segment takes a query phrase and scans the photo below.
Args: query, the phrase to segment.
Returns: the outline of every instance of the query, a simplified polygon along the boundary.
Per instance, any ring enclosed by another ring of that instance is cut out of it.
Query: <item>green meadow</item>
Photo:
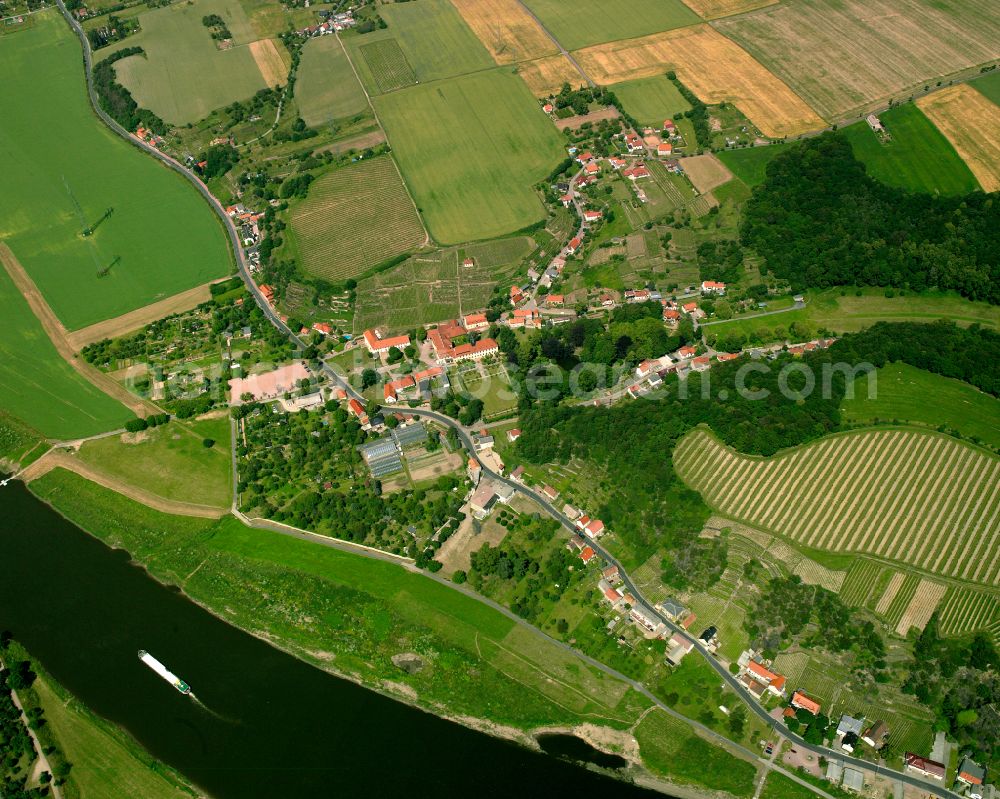
[[[238,0],[201,0],[197,3],[176,3],[139,14],[141,32],[97,53],[99,59],[116,50],[141,45],[146,55],[126,57],[115,65],[119,81],[131,91],[138,104],[153,111],[165,121],[177,125],[198,121],[217,108],[251,97],[257,91],[267,87],[247,44],[258,39]],[[208,14],[216,14],[223,18],[233,37],[233,48],[226,50],[219,50],[201,19]]]
[[[970,82],[970,85],[996,104],[1000,106],[1000,70],[995,70],[990,73]]]
[[[541,112],[526,85],[510,69],[495,69],[440,82],[414,86],[375,98],[375,105],[406,180],[434,239],[443,244],[498,237],[543,219],[544,207],[532,187],[552,169],[564,155],[560,134]]]
[[[4,270],[0,267],[0,308],[4,309],[3,331],[0,335],[0,407],[46,436],[63,439],[90,435],[119,427],[134,414],[85,380],[59,355],[23,297]],[[27,450],[28,433],[20,425],[12,424],[10,428],[12,441],[2,454],[13,458]],[[0,52],[6,42],[0,40]]]
[[[689,111],[691,106],[678,90],[675,84],[663,74],[649,78],[639,79],[616,84],[609,87],[622,103],[626,111],[640,123],[652,125],[659,128],[665,119],[672,118],[675,113]]]
[[[230,425],[228,417],[196,421],[175,421],[136,435],[114,436],[87,442],[80,448],[78,459],[128,483],[168,499],[216,507],[229,507],[232,493],[232,465],[230,453]],[[209,449],[202,443],[207,438],[216,442]]]
[[[870,175],[883,183],[901,188],[933,194],[960,195],[979,190],[978,181],[947,139],[916,105],[905,104],[881,113],[880,119],[890,135],[890,140],[883,144],[865,121],[861,121],[844,129],[844,134],[851,143],[855,156],[865,164]]]
[[[310,40],[303,49],[295,87],[295,97],[302,119],[310,126],[318,126],[334,120],[352,116],[366,110],[368,106],[367,99],[355,75],[337,36],[326,36]]]
[[[32,77],[0,82],[0,106],[4,111],[0,134],[0,232],[63,323],[71,330],[122,314],[227,274],[232,266],[223,229],[197,192],[181,178],[109,131],[91,111],[86,95],[80,45],[62,18],[53,12],[42,14],[33,29],[0,39],[0,74]],[[82,229],[97,222],[110,208],[112,214],[86,239]],[[109,274],[97,276],[110,266]]]
[[[942,424],[968,438],[978,438],[990,446],[1000,448],[1000,400],[977,389],[967,383],[938,375],[901,363],[891,363],[877,370],[875,381],[875,398],[868,399],[868,377],[862,376],[855,381],[853,398],[842,400],[841,413],[846,420],[857,422],[891,421],[914,422],[936,428]]]
[[[770,161],[790,145],[781,143],[762,146],[720,151],[716,156],[726,165],[735,176],[752,188],[764,181],[766,174],[766,168]]]
[[[541,20],[543,24],[568,51],[595,44],[633,38],[700,23],[702,19],[680,0],[664,0],[638,5],[622,0],[579,0],[569,3],[564,0],[527,0],[526,4]]]
[[[416,80],[421,83],[493,68],[494,62],[488,52],[464,21],[449,0],[420,0],[416,2],[386,4],[379,6],[379,12],[389,27],[368,34],[344,37],[344,43],[351,50],[352,60],[370,94],[377,94],[387,90],[393,85],[378,74],[384,70],[400,71],[403,63],[383,63],[386,54],[393,54],[398,62],[401,54]],[[386,48],[383,54],[379,48],[363,49],[370,45],[392,40],[399,48]]]

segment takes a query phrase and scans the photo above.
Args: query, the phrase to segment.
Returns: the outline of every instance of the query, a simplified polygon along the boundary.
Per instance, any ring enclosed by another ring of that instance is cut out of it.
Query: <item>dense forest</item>
[[[964,197],[939,197],[890,187],[868,176],[864,165],[855,158],[850,143],[840,133],[830,133],[799,143],[775,157],[768,166],[766,178],[747,203],[740,239],[766,259],[767,268],[798,290],[843,285],[891,286],[919,291],[931,288],[956,291],[970,299],[1000,304],[1000,195],[977,192]]]

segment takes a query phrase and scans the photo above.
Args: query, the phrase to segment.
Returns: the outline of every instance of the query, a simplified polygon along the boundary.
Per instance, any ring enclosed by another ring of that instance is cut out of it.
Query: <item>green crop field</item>
[[[620,0],[602,3],[598,0],[583,0],[570,4],[562,0],[528,0],[526,4],[540,19],[542,23],[568,51],[601,43],[633,38],[699,23],[702,19],[679,0],[659,0],[639,6]]]
[[[0,175],[0,232],[63,323],[71,330],[110,318],[225,275],[232,265],[222,227],[192,186],[107,130],[90,110],[84,87],[80,46],[61,17],[43,13],[33,29],[0,40],[0,73],[32,76],[30,80],[0,81],[0,105],[4,110],[0,144],[4,165]],[[114,211],[89,238],[82,237],[83,227],[94,223],[110,208]],[[119,258],[105,278],[97,275]]]
[[[62,439],[90,435],[119,427],[134,414],[85,380],[62,359],[24,299],[4,270],[0,267],[0,305],[4,310],[3,332],[0,336],[0,407],[45,435]],[[23,438],[25,431],[15,432],[18,439]],[[0,42],[0,52],[6,42]]]
[[[844,129],[844,133],[850,142],[856,157],[866,165],[868,174],[886,184],[921,192],[959,195],[979,190],[979,184],[972,172],[945,137],[916,105],[905,104],[886,111],[879,117],[892,138],[883,144],[864,120]]]
[[[142,31],[96,54],[97,60],[118,49],[140,45],[145,51],[145,56],[129,56],[114,66],[120,82],[128,88],[139,105],[150,109],[170,124],[182,125],[200,120],[216,109],[235,101],[246,99],[267,86],[248,45],[257,38],[238,0],[201,0],[197,3],[176,3],[139,14]],[[210,13],[222,16],[233,36],[233,47],[227,50],[219,50],[201,19]]]
[[[232,492],[229,419],[225,418],[187,422],[178,420],[136,435],[114,436],[87,442],[81,447],[77,457],[108,475],[167,499],[217,507],[229,507]],[[213,439],[216,445],[206,449],[202,439]]]
[[[971,82],[970,85],[996,104],[1000,106],[1000,71],[994,69],[994,71]]]
[[[416,76],[403,51],[395,39],[389,38],[364,44],[359,48],[368,74],[370,74],[379,92],[387,92],[413,85],[417,82]]]
[[[376,98],[375,104],[406,179],[433,237],[442,244],[497,237],[543,219],[544,209],[532,187],[564,157],[560,134],[538,107],[526,85],[508,69],[495,69],[429,85],[420,85]]]
[[[763,182],[767,165],[772,159],[785,150],[789,145],[780,143],[766,146],[755,147],[733,150],[718,151],[717,156],[729,169],[735,176],[751,187],[755,186]]]
[[[687,484],[701,492],[708,504],[724,514],[779,534],[798,544],[818,550],[868,553],[921,568],[928,572],[993,586],[1000,582],[997,542],[1000,530],[1000,458],[942,435],[907,429],[862,431],[836,435],[765,459],[740,455],[703,430],[692,431],[679,445],[673,456],[676,468]]]
[[[665,74],[648,78],[638,79],[616,84],[609,87],[621,102],[627,112],[639,122],[657,127],[661,126],[664,120],[671,118],[677,113],[690,110],[691,106],[680,93],[673,82],[667,79]]]
[[[321,176],[310,186],[307,198],[296,203],[291,210],[290,236],[298,250],[304,268],[312,274],[331,280],[341,280],[353,277],[386,260],[421,245],[425,237],[424,231],[390,156],[386,155],[333,170]]]
[[[352,58],[369,93],[383,93],[417,81],[422,83],[488,69],[495,65],[492,58],[449,0],[419,0],[419,2],[386,4],[379,7],[379,13],[387,22],[387,29],[344,39],[353,56],[359,51],[362,57]]]
[[[1000,11],[993,0],[798,0],[711,23],[721,32],[731,38],[784,81],[821,116],[830,121],[856,115],[891,98],[904,99],[912,90],[934,84],[938,78],[996,59],[1000,53]]]
[[[868,399],[867,377],[863,376],[856,381],[853,399],[845,399],[840,407],[845,420],[863,422],[900,420],[936,427],[943,425],[969,438],[978,439],[992,447],[1000,448],[1000,400],[982,392],[967,383],[931,373],[906,364],[894,363],[880,368],[876,375],[877,397]]]
[[[295,86],[295,98],[302,118],[309,126],[318,126],[333,120],[351,116],[368,109],[367,99],[338,38],[333,36],[325,36],[310,40],[303,48],[302,55]]]

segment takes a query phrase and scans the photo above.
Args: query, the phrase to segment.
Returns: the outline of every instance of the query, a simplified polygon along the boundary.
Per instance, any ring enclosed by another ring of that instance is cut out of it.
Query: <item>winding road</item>
[[[839,760],[850,766],[903,782],[944,799],[961,799],[957,793],[908,773],[900,772],[853,757],[841,751],[808,743],[769,715],[726,668],[691,635],[665,617],[645,600],[619,561],[596,540],[589,543],[608,564],[617,565],[624,585],[638,600],[645,612],[663,622],[666,628],[688,640],[724,681],[774,733],[800,748],[824,757]],[[263,296],[252,278],[241,244],[238,231],[220,203],[199,179],[175,159],[131,135],[101,109],[93,84],[91,48],[81,27],[67,10],[63,0],[56,0],[59,9],[79,38],[83,49],[87,87],[91,104],[99,118],[120,136],[151,155],[192,183],[220,219],[229,235],[238,270],[248,290],[271,323],[294,343],[303,348],[304,343],[278,316]],[[716,738],[723,738],[719,734],[668,708],[645,687],[525,622],[509,610],[463,586],[457,585],[434,574],[424,573],[428,578],[466,594],[529,627],[602,671],[622,679],[667,712]],[[535,502],[566,529],[577,532],[573,522],[534,489],[496,473],[483,464],[483,470],[491,479],[506,485]],[[406,413],[455,429],[464,447],[474,456],[476,452],[470,431],[452,418],[431,410],[407,409]],[[290,529],[276,531],[371,557],[398,562],[398,558],[301,531]],[[350,396],[363,402],[364,398],[337,372],[323,361],[323,371]],[[815,791],[815,787],[745,748],[724,739],[728,746],[737,748]],[[265,526],[255,521],[252,526]],[[276,529],[270,522],[267,529]]]

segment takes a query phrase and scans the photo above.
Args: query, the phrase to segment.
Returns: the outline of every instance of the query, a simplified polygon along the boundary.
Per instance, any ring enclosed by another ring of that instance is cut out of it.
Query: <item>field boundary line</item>
[[[163,413],[162,409],[150,402],[134,396],[111,378],[77,356],[69,340],[69,335],[65,327],[55,314],[30,276],[5,242],[0,241],[0,261],[17,289],[22,295],[58,353],[78,374],[98,389],[140,416]]]
[[[428,246],[431,242],[430,234],[420,209],[394,157],[392,150],[392,144],[379,117],[378,113],[364,84],[360,77],[351,57],[338,31],[335,36],[350,66],[356,80],[361,87],[371,110],[378,125],[390,146],[389,156],[412,204],[425,234],[425,239],[422,246]]]

